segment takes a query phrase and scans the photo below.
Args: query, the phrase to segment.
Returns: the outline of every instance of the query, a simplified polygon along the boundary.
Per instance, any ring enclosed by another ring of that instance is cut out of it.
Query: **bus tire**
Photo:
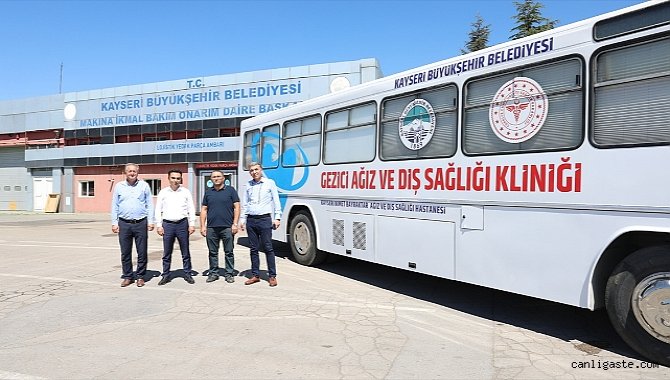
[[[326,253],[316,248],[316,235],[314,225],[309,215],[303,212],[299,212],[291,221],[289,229],[289,240],[291,251],[297,263],[308,266],[316,266],[322,263],[327,257]]]
[[[640,249],[627,257],[617,265],[608,280],[605,295],[605,305],[612,324],[616,331],[629,346],[646,358],[663,365],[670,366],[670,246],[653,246]]]

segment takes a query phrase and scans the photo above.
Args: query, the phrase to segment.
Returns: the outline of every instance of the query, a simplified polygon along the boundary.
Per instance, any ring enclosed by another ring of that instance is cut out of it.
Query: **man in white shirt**
[[[182,179],[182,172],[177,169],[173,169],[168,172],[169,186],[164,188],[159,192],[155,209],[155,217],[158,234],[163,237],[164,254],[162,258],[163,268],[162,278],[157,285],[166,285],[170,280],[170,270],[173,248],[175,239],[178,241],[183,261],[184,278],[189,284],[193,284],[194,280],[191,274],[192,269],[189,245],[189,237],[195,230],[195,209],[191,192],[181,185]]]

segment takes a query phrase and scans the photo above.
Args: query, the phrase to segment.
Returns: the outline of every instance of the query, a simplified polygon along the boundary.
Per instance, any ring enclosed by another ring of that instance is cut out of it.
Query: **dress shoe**
[[[210,273],[206,281],[208,283],[215,281],[219,279],[219,275],[214,273]]]
[[[161,286],[166,284],[171,281],[170,280],[168,276],[162,276],[161,280],[158,283],[159,286]]]
[[[225,281],[228,283],[234,283],[235,279],[234,277],[229,275],[230,276],[225,276]]]
[[[269,286],[272,287],[278,286],[277,285],[277,281],[275,277],[269,277],[268,282],[269,282]]]
[[[138,287],[143,287],[145,284],[145,280],[141,278],[139,279],[138,279],[136,284],[137,284]]]
[[[126,287],[133,283],[133,280],[129,279],[124,279],[121,284],[121,287]]]
[[[190,284],[194,284],[195,282],[192,276],[190,275],[185,275],[184,278],[186,282]]]
[[[255,283],[260,282],[260,278],[258,276],[254,276],[250,278],[243,284],[248,285],[250,285]]]

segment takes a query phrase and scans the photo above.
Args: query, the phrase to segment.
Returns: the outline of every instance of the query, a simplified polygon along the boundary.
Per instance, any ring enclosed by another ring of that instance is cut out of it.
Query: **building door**
[[[33,199],[34,211],[44,211],[50,193],[53,193],[53,178],[33,178]]]
[[[196,210],[198,214],[201,207],[202,202],[202,198],[206,190],[210,189],[214,185],[210,178],[211,174],[214,170],[200,170],[197,176],[198,178],[197,194],[196,195]],[[230,170],[221,170],[224,175],[224,182],[225,186],[237,186],[237,172]]]
[[[18,147],[4,147],[0,148],[0,210],[9,210],[14,211],[18,210],[25,211],[31,210],[32,190],[30,187],[31,182],[31,178],[25,163],[25,147],[22,145]]]

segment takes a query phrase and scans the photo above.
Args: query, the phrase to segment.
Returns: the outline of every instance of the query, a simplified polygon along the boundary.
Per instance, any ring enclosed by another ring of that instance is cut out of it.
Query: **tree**
[[[461,49],[461,53],[465,54],[486,48],[488,47],[488,43],[490,31],[490,25],[484,25],[484,21],[480,14],[477,14],[476,17],[475,22],[472,23],[472,28],[468,35],[468,41],[465,46],[465,49]]]
[[[548,30],[553,29],[558,22],[558,20],[551,20],[542,16],[541,13],[541,9],[545,6],[538,1],[532,0],[525,0],[522,2],[515,1],[514,3],[518,13],[512,17],[516,22],[516,26],[511,31],[516,33],[509,37],[513,40],[521,38]]]

